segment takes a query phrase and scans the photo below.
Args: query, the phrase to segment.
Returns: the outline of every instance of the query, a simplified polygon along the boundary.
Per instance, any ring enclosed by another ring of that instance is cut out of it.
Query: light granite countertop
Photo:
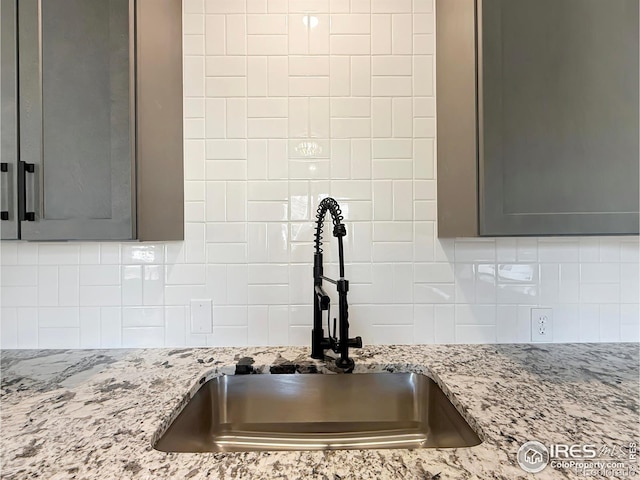
[[[537,475],[524,473],[515,460],[518,449],[525,441],[538,440],[546,444],[591,444],[614,449],[634,442],[640,445],[639,420],[639,344],[528,344],[519,345],[461,345],[371,346],[352,351],[358,373],[377,371],[401,371],[423,373],[436,380],[484,442],[472,448],[440,449],[237,453],[169,454],[153,450],[151,443],[184,403],[199,387],[202,379],[235,372],[274,373],[290,371],[332,373],[324,363],[310,360],[307,348],[283,347],[110,350],[41,350],[3,351],[1,361],[2,384],[0,402],[0,477],[6,479],[125,479],[200,478],[223,479],[459,479],[584,478],[570,469],[555,469],[550,466]],[[626,459],[632,470],[638,465]],[[597,456],[608,457],[602,449]]]

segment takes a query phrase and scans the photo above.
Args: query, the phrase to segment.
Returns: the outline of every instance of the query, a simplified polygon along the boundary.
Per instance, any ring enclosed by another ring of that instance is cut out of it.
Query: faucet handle
[[[348,340],[348,346],[352,348],[362,348],[363,346],[362,338],[359,336],[356,337]]]

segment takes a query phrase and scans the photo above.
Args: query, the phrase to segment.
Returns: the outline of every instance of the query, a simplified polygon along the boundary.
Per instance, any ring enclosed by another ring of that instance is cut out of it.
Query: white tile
[[[448,284],[414,284],[414,299],[415,303],[424,303],[428,304],[435,303],[433,304],[442,303],[449,304],[455,302],[455,289],[454,285]]]
[[[414,34],[413,37],[413,50],[414,54],[420,54],[431,55],[435,53],[434,34]]]
[[[372,153],[374,159],[390,159],[395,158],[402,159],[411,158],[413,145],[411,139],[372,139]]]
[[[13,308],[3,308],[0,311],[0,348],[5,349],[13,349],[18,348],[18,322],[17,309]]]
[[[413,343],[418,344],[428,344],[435,343],[435,317],[434,306],[428,305],[414,305],[414,320]]]
[[[412,54],[412,15],[408,14],[396,14],[392,16],[392,52],[394,55],[403,54]]]
[[[38,286],[38,277],[39,269],[35,266],[7,266],[3,265],[0,275],[3,286],[13,286],[17,287],[22,286]]]
[[[248,118],[248,134],[249,138],[256,139],[287,138],[288,134],[288,123],[286,118]]]
[[[393,220],[393,182],[388,180],[373,181],[374,216],[374,220]]]
[[[164,290],[165,286],[164,277],[164,266],[146,265],[143,268],[143,305],[162,305],[164,302]]]
[[[324,12],[329,11],[329,0],[289,0],[289,12],[298,12],[309,13]]]
[[[517,343],[521,341],[521,332],[519,332],[518,326],[517,307],[509,305],[498,305],[496,312],[496,341],[499,343]]]
[[[620,284],[604,284],[594,283],[592,284],[580,284],[580,303],[585,304],[596,304],[619,303],[620,299]]]
[[[38,309],[38,323],[39,327],[49,327],[53,328],[72,327],[79,327],[79,311],[78,307],[42,307]]]
[[[456,343],[471,344],[495,343],[497,338],[496,327],[492,325],[456,325],[455,330],[455,337]]]
[[[247,344],[248,332],[246,327],[222,326],[224,327],[214,327],[212,335],[208,335],[207,345],[216,346],[246,346]]]
[[[267,0],[268,9],[268,13],[288,13],[288,0]]]
[[[331,130],[334,138],[365,138],[370,136],[371,128],[371,123],[369,119],[357,118],[331,118]]]
[[[364,34],[370,34],[370,16],[365,14],[332,14],[330,20],[331,24],[330,31],[331,34],[345,34],[349,35]]]
[[[580,279],[581,283],[619,283],[621,279],[620,272],[620,264],[616,263],[585,263],[580,266]]]
[[[84,307],[80,309],[80,319],[79,323],[80,329],[80,336],[79,343],[80,348],[100,348],[101,344],[101,324],[100,307]]]
[[[136,348],[155,347],[159,345],[164,345],[165,330],[164,327],[131,327],[127,328],[122,328],[122,347],[129,348]]]
[[[496,307],[495,305],[468,305],[460,304],[455,306],[455,313],[456,325],[495,325],[497,316]]]
[[[204,0],[184,0],[183,4],[184,8],[184,14],[202,14],[205,12],[204,5]]]
[[[17,347],[23,349],[43,348],[39,342],[38,313],[36,308],[17,308]]]
[[[351,178],[356,179],[371,179],[371,140],[365,138],[361,139],[351,139]]]
[[[268,10],[267,5],[267,0],[247,0],[247,13],[267,13]]]
[[[268,145],[267,166],[267,175],[270,180],[277,179],[284,179],[289,178],[289,165],[287,151],[287,141],[278,139],[269,139]]]
[[[538,246],[538,257],[541,262],[579,262],[579,242],[575,240],[564,241],[560,240],[540,240]]]
[[[247,256],[247,248],[246,244],[229,243],[225,244],[207,244],[207,262],[212,263],[245,263]]]
[[[49,349],[72,349],[80,347],[80,328],[39,328],[39,341],[38,348]]]
[[[208,223],[206,226],[206,238],[207,242],[220,243],[242,243],[247,241],[247,224],[243,223],[230,223]]]
[[[371,78],[372,92],[373,96],[390,97],[411,96],[412,92],[411,77],[407,76],[392,76],[378,77],[376,76]]]
[[[495,241],[491,240],[456,240],[455,247],[455,262],[470,262],[491,261],[495,261],[496,256]]]
[[[288,104],[286,98],[249,98],[248,103],[248,117],[253,118],[286,118],[288,114]]]
[[[398,180],[393,182],[393,217],[395,221],[413,220],[413,186],[411,181],[407,180]]]
[[[80,286],[89,285],[121,285],[120,271],[120,267],[115,265],[93,265],[95,266],[82,265],[79,270],[80,276]]]
[[[288,51],[289,55],[300,55],[309,54],[309,16],[300,14],[290,14],[288,17]]]
[[[392,30],[391,15],[387,14],[373,14],[371,17],[371,50],[373,54],[392,54]]]
[[[600,313],[598,305],[581,305],[579,308],[579,338],[581,342],[596,342],[600,341],[599,334],[600,336]]]
[[[226,99],[226,134],[227,138],[247,138],[247,99],[234,98],[234,99]]]
[[[79,245],[75,244],[47,244],[49,243],[39,245],[38,254],[38,265],[79,265]]]
[[[268,311],[268,345],[288,345],[289,341],[288,334],[288,307],[284,306],[269,306]]]
[[[20,265],[38,265],[39,261],[39,254],[38,256],[39,245],[35,243],[27,242],[20,242],[17,247],[17,263]],[[3,245],[7,243],[4,241]]]
[[[370,53],[370,35],[331,35],[330,40],[330,49],[331,55],[366,55]]]
[[[434,63],[433,56],[427,55],[413,55],[413,95],[418,96],[430,96],[434,94],[433,83],[434,85]]]
[[[330,94],[332,97],[341,96],[350,96],[350,81],[351,77],[350,70],[350,61],[349,57],[343,56],[330,56]]]
[[[414,103],[413,108],[415,117],[435,117],[435,101],[434,97],[423,97],[415,96],[415,91],[413,99]]]
[[[372,13],[410,13],[412,10],[412,4],[411,0],[371,0],[371,9]]]
[[[619,264],[621,273],[620,288],[620,303],[638,303],[640,300],[640,265],[632,263],[624,264]]]
[[[187,307],[177,306],[169,306],[164,308],[165,328],[165,335],[164,346],[169,347],[177,347],[186,345],[186,311]]]
[[[130,265],[122,267],[122,278],[121,282],[122,288],[122,305],[141,305],[143,301],[142,265]]]
[[[309,30],[309,53],[315,55],[328,55],[330,52],[330,36],[329,15],[323,14],[316,14],[311,16],[310,17],[311,27]]]
[[[163,263],[164,257],[164,252],[163,245],[143,244],[123,244],[122,255],[122,264],[159,264]]]
[[[287,55],[289,50],[288,47],[288,40],[287,35],[252,35],[248,37],[247,51],[249,55],[260,55],[264,56],[283,55]]]
[[[554,342],[575,342],[579,340],[580,325],[579,318],[579,312],[578,305],[562,305],[554,308],[554,325],[553,338]]]
[[[414,12],[417,13],[432,13],[434,9],[433,8],[433,0],[414,0]]]
[[[289,95],[293,97],[300,96],[304,97],[313,96],[328,96],[330,89],[330,82],[328,77],[289,77]]]
[[[60,266],[58,272],[59,291],[58,292],[58,305],[63,306],[79,306],[79,267],[75,266]]]
[[[287,34],[287,16],[282,14],[272,14],[264,15],[247,15],[247,34]]]
[[[183,55],[205,55],[205,42],[204,35],[183,35]]]
[[[206,161],[206,179],[211,180],[247,180],[247,162],[243,160],[216,160],[214,161]]]
[[[239,160],[246,159],[247,153],[247,141],[238,139],[231,139],[227,140],[206,140],[206,159],[215,159],[226,160],[237,159]]]
[[[413,343],[413,325],[373,325],[370,330],[371,341],[377,344],[383,344],[391,345],[395,344],[404,345]]]
[[[248,72],[247,81],[247,92],[249,96],[267,96],[267,90],[268,81],[267,70],[267,57],[259,57],[251,56],[247,58],[247,68]]]
[[[280,97],[289,95],[288,86],[288,58],[283,56],[284,57],[269,57],[267,67],[268,95],[274,97]]]
[[[242,97],[246,96],[247,90],[247,82],[246,77],[207,77],[205,83],[206,97]]]
[[[163,327],[165,323],[164,316],[164,307],[124,307],[122,310],[122,327]]]
[[[84,286],[80,285],[79,290],[80,306],[116,306],[121,305],[121,286]]]
[[[516,285],[500,284],[497,288],[497,302],[501,304],[537,304],[539,296],[538,293],[538,287],[535,285]]]
[[[122,346],[122,323],[121,308],[117,307],[104,307],[100,309],[101,315],[100,335],[101,345],[102,348],[118,348]]]
[[[263,346],[269,344],[269,307],[265,306],[248,306],[248,337],[247,341],[248,345]]]
[[[456,341],[455,332],[455,322],[454,309],[453,305],[434,305],[434,337],[435,343],[453,343]]]
[[[16,265],[18,262],[18,242],[12,242],[2,241],[0,244],[0,264],[4,266],[11,265]]]
[[[371,4],[370,0],[351,0],[350,5],[352,13],[371,13]]]
[[[350,0],[330,0],[330,12],[335,13],[348,13],[350,10]]]
[[[413,231],[413,224],[410,222],[399,222],[374,222],[373,229],[373,242],[401,242],[403,241],[408,242],[412,241]]]
[[[267,178],[267,141],[259,139],[257,140],[253,139],[248,141],[247,164],[247,178],[250,180],[256,180],[258,179],[263,180]]]
[[[214,334],[216,327],[228,326],[239,327],[248,325],[248,311],[247,306],[221,306],[215,305],[213,311],[213,318]]]
[[[226,0],[222,1],[218,0],[205,0],[205,10],[207,14],[221,14],[238,13],[242,13],[246,12],[246,4],[244,0]]]
[[[38,288],[38,306],[58,306],[58,267],[54,266],[41,266],[37,268]],[[9,267],[3,266],[2,268],[3,272]],[[3,287],[5,285],[3,281]]]
[[[229,182],[226,192],[226,221],[247,221],[247,193],[246,182]]]
[[[453,265],[448,263],[414,263],[414,282],[431,283],[454,283],[455,279],[453,269]]]
[[[183,17],[183,33],[186,35],[202,35],[205,33],[204,24],[204,16],[199,14],[191,14],[185,13]]]
[[[174,284],[189,285],[205,284],[205,265],[189,264],[177,264],[175,265],[170,265],[166,267],[166,276],[165,283],[168,285]]]
[[[621,341],[621,324],[620,305],[601,305],[599,313],[600,317],[599,325],[600,323],[599,341],[604,342],[617,342]]]
[[[204,57],[200,56],[185,56],[183,62],[183,78],[183,92],[185,96],[192,97],[203,97],[205,93],[205,64]],[[209,41],[209,37],[207,37],[207,42]]]
[[[413,13],[413,32],[416,34],[433,33],[434,29],[434,14],[418,13]]]
[[[391,137],[392,131],[392,98],[371,98],[372,112],[372,137]]]

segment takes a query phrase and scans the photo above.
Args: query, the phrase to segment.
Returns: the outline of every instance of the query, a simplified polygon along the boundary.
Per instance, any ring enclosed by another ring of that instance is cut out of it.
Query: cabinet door
[[[2,239],[18,239],[17,204],[17,193],[16,184],[18,160],[17,101],[17,57],[16,0],[1,0],[0,7],[0,63],[2,67],[0,71],[0,96],[1,100],[0,125],[0,161],[2,165],[0,173],[0,209],[1,213],[0,230]]]
[[[638,97],[639,73],[638,0],[482,0],[479,4],[479,76],[480,231],[482,235],[570,234],[637,234],[639,230],[639,144]]]
[[[132,48],[132,6],[128,0],[19,0],[19,27],[20,148],[21,160],[33,166],[33,173],[25,172],[26,212],[33,211],[33,221],[22,221],[21,238],[29,240],[134,239],[133,141]]]

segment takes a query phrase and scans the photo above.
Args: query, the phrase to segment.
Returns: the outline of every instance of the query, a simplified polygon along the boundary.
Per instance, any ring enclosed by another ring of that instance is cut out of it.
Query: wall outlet
[[[191,320],[191,333],[203,334],[208,333],[212,333],[212,300],[208,299],[203,300],[191,300],[190,304]]]
[[[551,342],[553,339],[553,312],[551,308],[531,308],[531,342]]]

